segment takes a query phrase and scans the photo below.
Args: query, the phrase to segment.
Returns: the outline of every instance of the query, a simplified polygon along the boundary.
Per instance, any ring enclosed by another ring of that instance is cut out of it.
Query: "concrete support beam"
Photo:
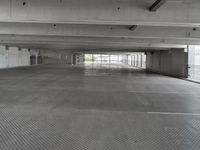
[[[49,24],[17,23],[0,23],[0,35],[14,35],[45,36],[58,36],[79,37],[97,37],[130,38],[145,38],[168,39],[183,39],[190,40],[194,39],[199,40],[200,38],[200,28],[177,27],[166,27],[144,26],[131,26],[131,28],[129,28],[135,31],[133,32],[129,32],[131,31],[127,30],[127,26],[115,26],[103,25],[105,26],[99,25],[71,25],[57,24],[56,28],[51,25],[53,24]],[[137,31],[133,29],[137,27]]]
[[[156,11],[165,3],[168,1],[166,0],[156,0],[154,4],[153,5],[149,7],[149,11],[155,12]]]
[[[60,1],[56,0],[32,0],[26,1],[26,5],[23,5],[23,1],[19,0],[2,0],[0,3],[0,22],[8,22],[45,23],[49,23],[56,24],[54,23],[74,24],[104,24],[127,25],[131,25],[135,24],[140,25],[172,26],[185,26],[196,27],[200,26],[200,16],[199,18],[200,10],[200,2],[198,1],[194,3],[184,3],[181,1],[177,1],[169,0],[165,7],[157,13],[152,13],[146,10],[146,6],[150,6],[152,4],[152,0],[118,0],[120,1],[112,0],[86,0],[82,1],[78,0],[66,0]],[[164,2],[164,0],[161,1]]]
[[[44,36],[31,36],[33,37],[25,36],[17,36],[8,35],[4,36],[0,36],[0,39],[3,39],[2,44],[5,45],[8,43],[19,43],[30,44],[34,44],[38,45],[42,44],[59,45],[57,44],[69,45],[69,46],[74,44],[77,45],[96,45],[103,46],[108,44],[111,45],[115,45],[120,46],[120,45],[129,47],[135,45],[139,44],[140,45],[145,45],[151,47],[151,45],[155,44],[159,45],[168,45],[172,44],[183,45],[199,45],[200,43],[200,41],[199,40],[195,40],[175,39],[165,39],[167,40],[148,38],[110,38],[102,37],[104,38],[98,37],[64,37]]]
[[[36,57],[35,64],[38,65],[38,54],[36,54],[35,59]]]

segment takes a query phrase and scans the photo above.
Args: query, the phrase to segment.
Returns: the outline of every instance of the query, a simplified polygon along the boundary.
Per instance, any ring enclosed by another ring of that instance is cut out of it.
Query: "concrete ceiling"
[[[189,45],[200,45],[200,0],[168,0],[154,12],[149,11],[149,7],[157,0],[73,0],[5,0],[0,0],[0,41],[2,45],[17,46],[25,48],[58,50],[79,51],[141,51],[154,49],[163,50],[171,48],[185,48]],[[128,29],[133,25],[136,25],[132,30]]]

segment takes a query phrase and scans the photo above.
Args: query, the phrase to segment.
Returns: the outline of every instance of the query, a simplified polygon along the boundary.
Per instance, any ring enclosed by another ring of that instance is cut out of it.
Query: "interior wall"
[[[49,51],[40,51],[40,55],[42,56],[42,60],[43,64],[72,64],[73,62],[73,55],[74,54],[65,52]]]
[[[26,66],[30,65],[30,51],[29,53],[28,49],[20,49],[16,47],[8,47],[7,50],[5,46],[0,46],[0,68],[19,67],[17,66]]]
[[[148,52],[147,55],[147,70],[150,71],[159,73],[178,77],[182,77],[186,78],[188,76],[187,69],[188,60],[187,57],[188,53],[184,52],[184,49],[172,49],[168,51],[158,51]]]

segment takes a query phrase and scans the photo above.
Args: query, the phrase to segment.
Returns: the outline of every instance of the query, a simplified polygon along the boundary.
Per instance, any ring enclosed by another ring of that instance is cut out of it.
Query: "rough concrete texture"
[[[132,68],[126,68],[122,66],[105,65],[101,66],[94,65],[78,66],[44,66],[39,66],[0,70],[0,149],[5,150],[28,150],[32,149],[53,150],[84,150],[153,150],[200,150],[200,85],[182,80],[174,78],[153,74],[149,74],[144,71]]]

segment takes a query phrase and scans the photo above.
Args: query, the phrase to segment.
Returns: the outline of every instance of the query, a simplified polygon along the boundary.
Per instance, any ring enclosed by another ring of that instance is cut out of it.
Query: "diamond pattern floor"
[[[197,84],[173,78],[152,74],[148,74],[141,70],[132,69],[121,66],[122,68],[99,66],[95,70],[89,66],[80,66],[76,67],[64,66],[38,66],[34,67],[29,67],[13,69],[0,70],[0,150],[85,150],[185,150],[200,150],[200,86]]]

